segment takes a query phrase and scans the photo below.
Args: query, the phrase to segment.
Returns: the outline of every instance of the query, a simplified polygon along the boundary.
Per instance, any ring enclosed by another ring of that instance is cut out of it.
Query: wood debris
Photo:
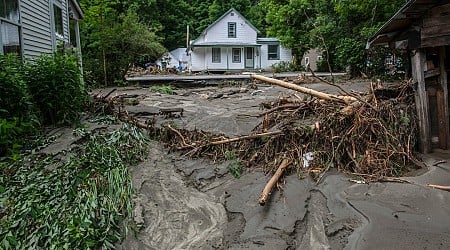
[[[404,181],[395,178],[407,171],[408,167],[421,165],[415,154],[417,131],[413,88],[410,81],[394,86],[377,89],[372,86],[370,93],[335,95],[324,93],[279,80],[254,75],[253,78],[294,90],[298,92],[261,105],[267,110],[258,115],[261,119],[261,123],[253,129],[251,134],[234,138],[227,138],[223,135],[199,130],[189,130],[168,125],[156,126],[154,122],[143,121],[130,116],[126,111],[120,96],[95,96],[96,103],[107,107],[110,112],[124,121],[130,122],[148,130],[150,135],[164,142],[172,150],[183,151],[185,155],[192,157],[208,157],[214,160],[226,160],[225,152],[234,152],[242,164],[249,167],[256,166],[263,167],[266,173],[275,173],[276,177],[267,184],[259,202],[264,205],[272,188],[282,177],[283,173],[301,172],[316,177],[323,176],[323,171],[333,168],[346,172],[360,174],[365,181]],[[313,159],[305,166],[304,157],[308,154],[314,154]],[[303,98],[300,93],[307,94]]]

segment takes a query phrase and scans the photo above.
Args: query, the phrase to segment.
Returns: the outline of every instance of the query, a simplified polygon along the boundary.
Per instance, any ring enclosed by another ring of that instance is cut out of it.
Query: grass
[[[165,94],[173,95],[174,93],[174,88],[170,85],[160,85],[158,86],[153,86],[149,87],[149,90],[153,92],[157,92]]]
[[[228,169],[229,173],[233,175],[236,178],[240,178],[242,174],[242,166],[235,152],[233,151],[225,151],[225,159],[231,162],[230,163],[228,166]]]
[[[137,163],[143,156],[149,142],[139,129],[125,123],[120,129],[103,134],[79,133],[85,140],[84,144],[68,152],[63,160],[55,156],[41,155],[37,154],[25,157],[21,160],[14,162],[0,162],[0,249],[114,249],[114,243],[120,240],[125,236],[132,213],[131,197],[133,192],[128,166]]]

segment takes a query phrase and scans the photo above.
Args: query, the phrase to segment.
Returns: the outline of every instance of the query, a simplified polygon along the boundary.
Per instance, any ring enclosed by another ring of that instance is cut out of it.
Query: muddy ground
[[[169,153],[159,142],[153,142],[146,162],[132,168],[133,183],[136,190],[134,221],[142,227],[135,233],[131,233],[117,249],[449,249],[450,242],[450,193],[426,187],[427,183],[450,185],[450,162],[432,166],[437,160],[450,159],[450,152],[436,152],[423,157],[428,167],[422,175],[404,178],[414,184],[390,183],[356,184],[350,181],[353,177],[331,171],[317,184],[309,178],[293,175],[286,177],[283,185],[273,193],[266,206],[259,206],[258,199],[264,186],[269,179],[259,168],[249,169],[238,179],[228,173],[228,162],[212,162],[206,159],[189,159],[177,153]],[[248,134],[261,120],[254,115],[261,113],[260,102],[273,100],[292,91],[268,85],[257,85],[257,89],[251,88],[248,81],[238,86],[176,89],[176,96],[151,92],[145,87],[130,87],[119,89],[115,94],[139,95],[130,99],[126,110],[143,119],[155,119],[159,123],[169,122],[176,123],[178,127],[195,128],[235,136]],[[183,116],[166,116],[158,114],[160,109],[179,107],[184,109]],[[342,85],[348,90],[363,91],[368,90],[368,82],[356,82]],[[332,93],[338,93],[333,87],[318,82],[307,86],[316,90]]]

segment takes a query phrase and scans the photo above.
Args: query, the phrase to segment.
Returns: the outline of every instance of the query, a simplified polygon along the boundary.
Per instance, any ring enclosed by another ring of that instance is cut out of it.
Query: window
[[[53,6],[54,18],[53,18],[54,23],[55,33],[58,39],[63,39],[64,35],[63,30],[63,24],[62,9],[58,6],[54,4]]]
[[[231,38],[236,38],[236,22],[229,22],[228,25],[228,37]]]
[[[305,66],[308,67],[310,63],[309,57],[305,57],[304,62],[305,60]]]
[[[212,62],[215,63],[220,63],[221,61],[221,49],[219,48],[212,48]]]
[[[393,65],[394,61],[394,59],[393,55],[389,54],[391,55],[386,56],[385,60],[385,64],[388,65]]]
[[[0,30],[2,41],[1,40],[2,46],[3,54],[14,53],[20,54],[21,52],[20,39],[20,27],[16,25],[5,22],[1,22],[0,29]]]
[[[277,44],[275,45],[268,45],[268,60],[279,60],[279,45]]]
[[[20,30],[21,28],[19,14],[18,1],[10,0],[8,1],[0,1],[0,53],[4,54],[13,53],[21,54],[21,43]]]
[[[16,0],[10,0],[6,1],[0,1],[0,17],[17,23],[19,22],[19,18],[18,1]]]
[[[233,48],[232,51],[232,62],[235,63],[241,63],[241,49],[239,48]]]
[[[317,61],[319,61],[319,62],[323,60],[323,57],[320,55],[317,56]]]

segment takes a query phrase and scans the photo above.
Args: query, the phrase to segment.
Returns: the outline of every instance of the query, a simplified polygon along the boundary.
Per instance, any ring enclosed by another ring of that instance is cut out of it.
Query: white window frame
[[[64,40],[64,13],[62,5],[60,1],[53,1],[51,2],[52,6],[51,10],[52,10],[51,16],[52,21],[53,33],[56,39],[55,42],[59,41],[60,40]],[[56,20],[56,11],[59,10],[61,11],[61,18],[60,20]],[[61,32],[60,34],[57,30],[57,21],[60,22],[61,26]]]
[[[305,65],[305,67],[308,67],[310,64],[310,58],[309,57],[305,57],[304,59]]]

